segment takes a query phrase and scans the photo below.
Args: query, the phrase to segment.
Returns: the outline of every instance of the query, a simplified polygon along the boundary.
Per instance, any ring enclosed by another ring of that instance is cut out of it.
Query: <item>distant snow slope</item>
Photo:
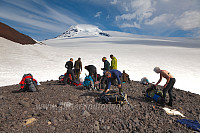
[[[83,24],[78,24],[80,25],[72,26],[61,35],[56,38],[71,37],[86,37],[101,36],[105,36],[109,37],[110,35],[104,32],[97,27],[93,25]]]
[[[152,82],[157,82],[159,75],[152,71],[154,67],[158,66],[162,69],[168,70],[176,79],[175,87],[188,91],[200,94],[199,86],[200,74],[200,41],[198,40],[179,38],[157,38],[142,36],[138,36],[126,33],[106,31],[112,37],[101,36],[80,38],[82,37],[70,38],[57,38],[44,41],[42,42],[48,45],[22,46],[2,38],[0,38],[0,44],[1,48],[0,53],[0,82],[1,86],[15,84],[19,83],[24,73],[32,73],[34,77],[40,81],[55,80],[62,74],[66,72],[65,64],[72,56],[76,61],[78,57],[82,57],[83,67],[92,64],[96,66],[98,73],[102,74],[101,68],[103,67],[102,57],[107,57],[109,62],[111,61],[108,55],[112,54],[118,59],[118,70],[122,71],[125,70],[129,74],[131,79],[139,81],[144,76],[148,78]],[[80,78],[84,78],[87,72],[84,68]],[[166,81],[164,78],[160,85],[164,85]]]

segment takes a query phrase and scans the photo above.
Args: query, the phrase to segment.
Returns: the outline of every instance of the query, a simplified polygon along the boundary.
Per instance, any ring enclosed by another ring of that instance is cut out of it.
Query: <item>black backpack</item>
[[[106,94],[101,97],[101,101],[104,105],[105,103],[108,104],[108,103],[115,104],[126,104],[126,101],[123,96],[115,93],[116,94]],[[125,94],[125,98],[127,99],[127,94]]]
[[[25,84],[24,89],[25,89],[29,92],[33,92],[37,91],[37,84],[34,80],[33,82],[33,78],[32,74],[28,73],[30,74],[24,74],[23,78],[25,78]],[[25,77],[29,76],[28,77],[28,78]]]

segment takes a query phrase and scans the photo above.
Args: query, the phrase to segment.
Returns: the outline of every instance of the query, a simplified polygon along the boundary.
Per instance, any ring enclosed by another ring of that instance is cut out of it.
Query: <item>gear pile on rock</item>
[[[122,106],[115,104],[102,104],[99,98],[101,92],[97,91],[91,91],[87,90],[82,86],[78,86],[62,85],[57,82],[59,81],[49,81],[45,82],[42,82],[38,88],[38,92],[30,93],[32,92],[13,93],[11,92],[19,89],[20,85],[15,85],[3,87],[0,87],[0,133],[9,132],[70,132],[133,132],[158,132],[156,133],[165,132],[190,132],[194,131],[176,121],[183,118],[179,115],[168,115],[161,106],[157,105],[154,100],[150,101],[145,97],[147,88],[151,86],[151,84],[145,86],[136,81],[131,81],[130,84],[126,83],[123,84],[124,93],[128,94],[128,100],[135,110],[133,110],[126,104]],[[173,89],[174,99],[174,104],[172,109],[176,109],[182,113],[188,119],[200,121],[200,95],[195,94],[177,89]],[[113,86],[112,90],[119,90]],[[158,88],[162,89],[164,87],[160,86]]]

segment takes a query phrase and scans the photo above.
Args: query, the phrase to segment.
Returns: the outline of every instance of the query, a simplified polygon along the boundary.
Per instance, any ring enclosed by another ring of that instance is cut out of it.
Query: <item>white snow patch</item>
[[[12,85],[13,84],[18,84],[25,73],[32,73],[35,79],[39,81],[53,80],[57,80],[59,76],[66,72],[65,63],[72,57],[75,61],[78,57],[82,57],[83,69],[81,76],[82,80],[88,72],[84,68],[84,66],[92,64],[96,66],[98,74],[102,74],[101,68],[103,67],[102,57],[107,57],[109,62],[111,61],[108,55],[112,54],[118,59],[118,70],[122,71],[125,70],[130,76],[131,80],[135,80],[140,81],[142,77],[147,77],[150,82],[157,82],[160,76],[153,71],[154,66],[158,66],[162,69],[168,70],[176,79],[175,87],[187,91],[200,94],[199,79],[200,81],[200,49],[199,47],[200,41],[196,40],[180,38],[150,38],[142,36],[135,36],[131,34],[116,32],[106,32],[112,35],[112,37],[75,38],[57,38],[44,41],[42,42],[48,45],[21,45],[2,38],[0,38],[0,86]],[[165,85],[166,80],[164,78],[160,85]]]

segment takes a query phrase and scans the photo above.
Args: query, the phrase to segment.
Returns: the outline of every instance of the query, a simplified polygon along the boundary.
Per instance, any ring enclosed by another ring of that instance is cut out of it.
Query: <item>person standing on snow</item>
[[[112,70],[113,69],[117,70],[117,61],[116,57],[114,57],[111,53],[110,57],[112,60],[111,59],[111,64],[110,69]]]
[[[65,85],[67,82],[68,77],[69,79],[69,74],[71,74],[73,83],[75,80],[74,71],[72,70],[73,66],[73,58],[70,58],[70,60],[66,62],[65,67],[66,69],[67,67],[67,73],[64,80]]]
[[[166,103],[170,106],[172,106],[173,99],[172,96],[172,90],[174,85],[176,81],[176,80],[169,72],[165,70],[161,70],[159,67],[155,67],[154,70],[157,74],[160,74],[160,78],[156,84],[154,85],[156,86],[162,81],[162,77],[164,77],[167,81],[165,85],[164,86],[163,93],[162,102],[162,106],[165,106],[165,99],[167,91],[168,91],[169,97],[169,103]]]
[[[74,66],[75,70],[75,72],[76,80],[80,81],[80,79],[79,79],[82,69],[82,64],[80,56],[77,61],[76,59]]]

